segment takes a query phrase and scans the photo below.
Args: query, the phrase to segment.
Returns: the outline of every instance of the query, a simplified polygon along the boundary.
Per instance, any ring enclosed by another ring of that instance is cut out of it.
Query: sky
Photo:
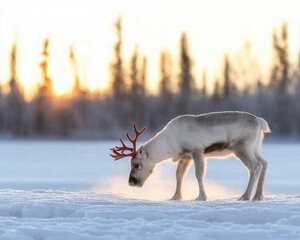
[[[113,57],[113,45],[116,39],[114,28],[114,23],[120,14],[123,19],[123,35],[124,39],[123,52],[124,60],[128,60],[137,44],[140,53],[148,56],[148,82],[151,92],[155,92],[159,77],[158,64],[160,50],[167,48],[174,58],[174,65],[178,65],[178,54],[180,34],[184,31],[188,34],[190,46],[190,52],[194,61],[194,74],[197,79],[201,78],[203,68],[207,68],[208,78],[211,84],[221,71],[224,53],[229,53],[233,59],[244,47],[246,41],[251,42],[252,55],[257,59],[261,68],[267,69],[271,63],[272,33],[275,27],[279,29],[285,20],[288,24],[289,30],[291,59],[295,60],[298,55],[300,46],[300,28],[299,1],[293,0],[254,0],[250,1],[240,0],[154,0],[150,1],[128,0],[113,0],[107,1],[91,0],[0,0],[0,81],[5,84],[9,78],[9,54],[12,42],[17,39],[18,47],[18,72],[19,80],[23,83],[26,95],[31,97],[40,79],[40,71],[38,67],[43,41],[46,37],[50,37],[50,74],[53,80],[55,92],[61,94],[68,92],[73,86],[73,74],[69,58],[69,47],[73,44],[80,67],[79,71],[83,85],[91,90],[100,89],[105,90],[109,80],[109,63]],[[175,74],[178,69],[174,68]]]

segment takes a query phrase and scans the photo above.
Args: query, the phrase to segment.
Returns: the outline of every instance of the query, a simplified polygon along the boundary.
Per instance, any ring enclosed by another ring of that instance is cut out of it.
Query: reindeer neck
[[[166,160],[171,157],[171,154],[170,154],[168,141],[166,133],[163,131],[161,132],[160,132],[151,139],[145,144],[145,148],[149,155],[149,158],[156,163],[162,162],[162,161]]]

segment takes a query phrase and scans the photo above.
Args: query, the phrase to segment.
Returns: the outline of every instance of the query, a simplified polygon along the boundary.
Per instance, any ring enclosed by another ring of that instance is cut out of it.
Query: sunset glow
[[[139,46],[140,54],[145,54],[148,58],[148,85],[151,92],[155,92],[158,79],[158,60],[161,49],[168,48],[176,61],[173,65],[177,65],[179,38],[182,31],[187,31],[190,45],[190,52],[194,60],[194,74],[200,81],[202,68],[207,68],[208,78],[210,82],[220,73],[224,53],[229,52],[233,59],[236,52],[242,49],[246,41],[250,41],[253,53],[261,66],[268,67],[271,60],[271,44],[272,32],[275,27],[279,28],[284,20],[288,23],[289,29],[291,58],[295,59],[298,54],[300,43],[300,21],[298,1],[293,0],[263,1],[244,1],[234,0],[226,1],[216,0],[195,1],[197,0],[179,1],[165,0],[161,1],[115,0],[110,1],[82,0],[73,1],[65,0],[61,1],[39,0],[0,0],[0,81],[6,84],[9,78],[9,54],[12,42],[16,39],[18,46],[18,75],[28,97],[33,94],[40,79],[40,71],[38,67],[43,39],[50,37],[50,73],[53,81],[55,93],[59,95],[70,92],[73,85],[73,71],[69,59],[69,47],[73,44],[78,62],[81,82],[84,87],[90,90],[103,90],[107,88],[110,79],[109,72],[109,63],[112,59],[115,36],[113,25],[118,16],[122,14],[123,22],[123,35],[124,39],[123,56],[126,64],[136,44]]]

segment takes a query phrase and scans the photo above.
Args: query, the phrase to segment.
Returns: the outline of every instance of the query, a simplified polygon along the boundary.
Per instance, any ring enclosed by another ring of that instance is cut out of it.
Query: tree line
[[[72,45],[69,50],[69,59],[73,68],[74,78],[72,96],[56,97],[53,91],[52,80],[49,71],[49,46],[51,42],[50,38],[45,39],[42,46],[41,59],[39,66],[41,73],[42,81],[32,99],[26,100],[23,93],[21,82],[17,72],[17,42],[12,43],[10,57],[10,73],[8,90],[4,91],[0,84],[0,136],[6,137],[57,138],[109,138],[117,135],[134,122],[139,126],[147,126],[150,131],[156,131],[168,122],[173,117],[184,113],[197,114],[213,111],[232,110],[248,111],[263,117],[268,121],[275,136],[300,137],[300,52],[297,64],[291,62],[289,52],[288,26],[284,23],[279,29],[274,29],[272,44],[273,53],[269,79],[263,79],[255,60],[251,62],[251,44],[246,44],[240,59],[236,60],[233,55],[225,54],[222,66],[222,73],[215,76],[212,92],[208,88],[207,71],[203,68],[199,78],[194,76],[194,67],[195,63],[189,49],[189,43],[187,34],[183,32],[180,37],[179,44],[179,61],[177,66],[174,62],[174,58],[168,49],[164,49],[160,52],[159,65],[159,76],[158,95],[149,94],[147,87],[147,56],[140,54],[138,46],[135,47],[129,61],[129,68],[124,67],[128,64],[123,58],[122,51],[123,42],[122,25],[122,20],[120,16],[116,21],[114,26],[117,38],[113,50],[113,57],[110,64],[110,94],[103,95],[93,93],[83,88],[79,74],[77,56]],[[174,69],[180,69],[176,75]]]

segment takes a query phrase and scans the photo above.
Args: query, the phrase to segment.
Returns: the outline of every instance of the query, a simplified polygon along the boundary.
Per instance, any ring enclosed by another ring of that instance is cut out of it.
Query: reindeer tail
[[[258,118],[258,120],[261,126],[261,130],[266,133],[270,133],[271,131],[267,122],[262,118]]]

